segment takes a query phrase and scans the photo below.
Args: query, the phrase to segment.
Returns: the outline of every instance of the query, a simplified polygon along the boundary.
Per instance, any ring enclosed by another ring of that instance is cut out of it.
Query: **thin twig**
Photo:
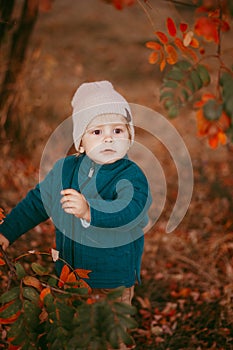
[[[0,246],[0,253],[2,254],[3,258],[4,259],[12,277],[13,278],[17,278],[16,270],[14,265],[11,261],[7,254],[3,249],[1,245]]]
[[[150,15],[148,11],[144,5],[141,0],[137,0],[137,1],[139,5],[145,13],[149,21],[152,26],[152,27],[155,31],[155,25],[153,21],[151,16]]]

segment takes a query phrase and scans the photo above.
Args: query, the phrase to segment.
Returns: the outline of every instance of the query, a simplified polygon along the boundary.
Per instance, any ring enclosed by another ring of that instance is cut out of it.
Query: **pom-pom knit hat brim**
[[[101,81],[99,82],[85,83],[80,86],[75,93],[71,103],[73,108],[72,118],[73,122],[73,138],[76,150],[78,151],[80,146],[81,139],[89,123],[97,116],[105,114],[112,114],[121,115],[125,118],[130,130],[131,144],[133,143],[134,137],[134,129],[132,117],[130,107],[128,103],[123,96],[118,93],[113,87],[111,83],[107,81]]]

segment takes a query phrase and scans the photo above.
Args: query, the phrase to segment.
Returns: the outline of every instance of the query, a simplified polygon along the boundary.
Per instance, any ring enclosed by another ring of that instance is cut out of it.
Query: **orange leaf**
[[[198,57],[196,53],[190,48],[185,48],[185,50],[183,51],[185,55],[189,57],[195,62],[196,62],[198,61]]]
[[[195,31],[197,35],[202,36],[208,41],[213,41],[217,43],[219,42],[218,28],[215,22],[212,18],[206,17],[202,17],[198,19],[195,24]]]
[[[214,149],[217,148],[218,144],[218,136],[216,135],[211,137],[210,137],[208,141],[210,147]]]
[[[153,41],[148,42],[146,43],[146,47],[157,51],[161,49],[161,44]]]
[[[168,38],[165,33],[158,31],[156,32],[155,33],[155,34],[159,39],[161,43],[166,44],[168,43]]]
[[[96,300],[93,298],[88,298],[86,302],[89,306],[90,305],[96,303]]]
[[[64,265],[61,272],[60,277],[58,284],[59,287],[62,287],[67,280],[68,276],[70,272],[70,268],[66,265]]]
[[[157,52],[152,52],[149,57],[149,62],[150,64],[154,64],[157,63],[157,62],[159,58],[159,53]]]
[[[184,50],[185,48],[181,39],[179,38],[175,38],[174,42],[177,47],[181,50]]]
[[[0,266],[2,266],[6,264],[4,260],[0,258]]]
[[[167,20],[167,27],[168,31],[171,36],[175,37],[177,32],[176,26],[172,18],[168,17]]]
[[[51,291],[49,287],[47,287],[43,289],[40,294],[40,298],[41,302],[45,302],[44,301],[45,296],[49,294],[50,292],[51,294]]]
[[[21,310],[20,310],[18,311],[17,312],[17,313],[8,318],[0,318],[0,324],[11,324],[15,322],[18,318],[21,313]]]
[[[184,46],[182,40],[179,38],[175,38],[174,42],[177,47],[182,51],[184,55],[188,56],[193,59],[194,62],[197,62],[198,61],[198,57],[195,52],[191,49]]]
[[[40,291],[41,291],[43,287],[42,286],[41,282],[36,278],[32,276],[26,276],[23,278],[23,282],[26,286],[27,285],[31,286],[39,290]]]
[[[175,49],[172,45],[166,45],[165,49],[168,55],[166,61],[167,59],[167,63],[172,65],[176,63],[178,59],[178,55]]]
[[[220,144],[225,145],[227,141],[227,137],[225,133],[220,131],[219,131],[218,135],[218,139],[220,143]]]
[[[185,23],[180,23],[180,30],[182,33],[186,32],[186,31],[188,27],[189,26]]]
[[[87,278],[87,279],[89,278],[88,274],[93,271],[89,270],[81,269],[75,269],[75,271],[78,275],[80,278]]]
[[[192,38],[192,39],[190,43],[190,47],[191,46],[194,48],[199,48],[199,42],[196,38]]]
[[[78,287],[83,288],[87,288],[88,289],[88,293],[89,295],[92,291],[91,287],[88,285],[88,283],[81,279],[79,281],[80,286]]]
[[[0,307],[0,312],[4,311],[4,310],[10,306],[14,301],[15,303],[15,300],[11,300],[13,301],[8,302]]]
[[[0,222],[1,224],[4,218],[5,218],[4,211],[1,207],[0,210]]]
[[[181,297],[185,297],[184,298],[189,296],[191,293],[191,289],[189,288],[182,288],[179,292],[179,296]]]
[[[78,281],[77,280],[77,278],[74,272],[71,272],[68,276],[66,282],[70,283]]]
[[[166,58],[165,60],[164,55],[160,62],[160,71],[162,72],[164,69],[166,65]]]

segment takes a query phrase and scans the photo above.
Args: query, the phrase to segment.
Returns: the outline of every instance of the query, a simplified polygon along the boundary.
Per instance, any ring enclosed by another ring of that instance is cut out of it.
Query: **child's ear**
[[[85,151],[83,146],[81,144],[79,147],[79,153],[84,153]]]

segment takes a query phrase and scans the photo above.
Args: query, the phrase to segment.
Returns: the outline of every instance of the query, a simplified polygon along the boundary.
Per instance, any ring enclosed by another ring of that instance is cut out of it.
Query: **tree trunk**
[[[4,38],[9,27],[10,29],[11,25],[11,18],[14,6],[15,0],[1,0],[0,3],[0,17],[1,15],[0,24],[0,45],[1,47]]]
[[[21,16],[17,30],[13,34],[7,67],[1,88],[0,99],[0,110],[1,120],[0,125],[3,131],[4,137],[8,139],[11,138],[19,137],[21,132],[20,119],[24,117],[17,114],[17,102],[18,98],[17,84],[22,77],[24,62],[29,41],[38,16],[39,0],[25,0],[23,6]],[[12,1],[6,0],[2,0],[3,3],[8,4]]]

